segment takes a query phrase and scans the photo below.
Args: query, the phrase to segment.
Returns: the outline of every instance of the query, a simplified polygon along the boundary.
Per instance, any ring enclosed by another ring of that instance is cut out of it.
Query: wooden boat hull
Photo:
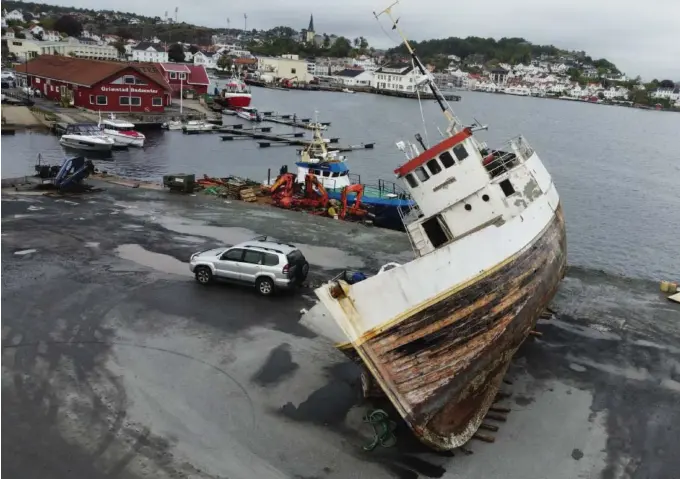
[[[497,394],[511,359],[553,297],[566,270],[566,236],[562,209],[558,207],[552,219],[539,235],[521,251],[501,266],[461,289],[453,291],[441,300],[380,332],[354,347],[350,342],[339,348],[356,362],[363,362],[356,349],[370,362],[379,384],[414,432],[423,442],[436,449],[449,450],[465,444],[477,430]]]

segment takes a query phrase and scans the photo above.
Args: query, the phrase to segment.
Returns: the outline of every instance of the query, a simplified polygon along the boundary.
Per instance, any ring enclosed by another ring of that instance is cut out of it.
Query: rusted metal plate
[[[363,356],[377,373],[379,381],[415,433],[425,442],[436,449],[451,449],[466,443],[477,430],[494,399],[512,357],[553,297],[566,269],[566,237],[563,215],[560,207],[552,221],[537,238],[514,259],[489,275],[369,339],[358,346]],[[354,348],[345,348],[344,352],[353,360],[360,362],[359,356]]]

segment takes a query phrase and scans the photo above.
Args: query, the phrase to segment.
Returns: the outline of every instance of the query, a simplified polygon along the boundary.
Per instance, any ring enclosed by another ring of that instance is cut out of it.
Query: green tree
[[[658,83],[660,88],[671,89],[675,87],[675,85],[673,81],[666,79],[665,79]]]
[[[347,38],[342,36],[338,38],[330,48],[328,54],[331,57],[335,57],[340,58],[349,56],[352,49],[350,42]]]
[[[177,43],[173,43],[168,49],[168,59],[173,62],[177,62],[180,63],[185,61],[185,57],[183,48],[181,44]]]
[[[629,94],[629,100],[635,104],[649,105],[650,101],[649,92],[645,90],[633,89]]]
[[[323,36],[323,44],[322,44],[324,49],[328,49],[330,46],[330,36],[324,33]]]
[[[68,15],[64,15],[57,20],[54,25],[54,29],[57,31],[65,34],[72,37],[79,37],[83,30],[81,23],[77,19],[72,16]]]
[[[116,42],[111,46],[114,46],[117,50],[120,57],[124,57],[126,54],[125,46],[122,42],[118,41],[120,42]]]
[[[366,39],[362,36],[360,38],[360,43],[359,48],[360,46],[360,51],[364,54],[367,52],[369,44],[368,43]]]
[[[227,55],[222,55],[218,58],[217,63],[217,67],[220,69],[225,70],[229,70],[232,68],[233,62],[232,58]]]

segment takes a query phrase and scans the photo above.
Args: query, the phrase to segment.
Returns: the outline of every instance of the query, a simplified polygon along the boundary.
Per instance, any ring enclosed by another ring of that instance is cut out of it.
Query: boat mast
[[[462,129],[462,123],[455,115],[451,107],[443,96],[441,92],[434,83],[430,74],[425,68],[404,34],[398,26],[398,17],[396,21],[392,15],[392,8],[400,2],[396,0],[393,4],[377,14],[373,12],[377,20],[380,15],[386,14],[392,23],[392,29],[398,32],[411,56],[414,63],[418,68],[421,74],[427,76],[427,82],[431,91],[445,116],[449,122],[449,126],[448,130],[449,134],[454,134]],[[418,83],[414,88],[418,88]]]

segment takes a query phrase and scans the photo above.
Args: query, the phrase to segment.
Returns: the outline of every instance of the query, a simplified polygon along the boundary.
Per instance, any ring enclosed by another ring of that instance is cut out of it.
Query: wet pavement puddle
[[[161,272],[185,276],[192,276],[187,263],[182,262],[168,255],[152,252],[145,249],[141,246],[137,244],[125,244],[118,247],[116,250],[117,255],[121,258],[155,270]]]

